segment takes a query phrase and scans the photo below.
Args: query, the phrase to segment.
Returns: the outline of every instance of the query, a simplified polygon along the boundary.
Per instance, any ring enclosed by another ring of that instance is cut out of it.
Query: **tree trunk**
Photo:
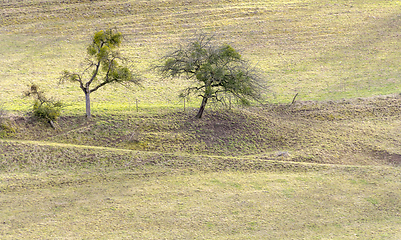
[[[203,113],[208,100],[208,98],[204,97],[203,98],[202,103],[200,108],[196,116],[196,118],[200,118],[199,119],[201,118]]]
[[[51,126],[55,131],[56,129],[54,122],[51,120],[48,121]]]
[[[86,116],[88,119],[91,118],[90,100],[90,92],[88,91],[85,92],[86,108]]]

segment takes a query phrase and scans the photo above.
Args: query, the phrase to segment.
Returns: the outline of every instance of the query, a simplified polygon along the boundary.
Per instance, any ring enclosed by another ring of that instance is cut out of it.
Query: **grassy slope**
[[[400,95],[334,102],[299,102],[293,105],[269,105],[261,107],[228,110],[223,108],[214,110],[209,109],[202,120],[194,120],[195,109],[189,109],[185,112],[178,110],[161,110],[157,113],[141,111],[142,112],[97,115],[89,122],[83,117],[63,117],[59,119],[56,132],[45,123],[39,124],[31,118],[16,117],[11,124],[17,131],[8,133],[14,140],[28,140],[49,143],[75,144],[141,151],[190,155],[247,157],[263,159],[277,158],[278,152],[289,152],[290,156],[278,157],[286,161],[360,165],[401,165],[401,152],[398,143],[400,138],[399,125],[400,108],[401,100]]]
[[[30,178],[21,174],[2,175],[2,180],[15,184],[4,189],[4,184],[0,184],[2,195],[0,202],[1,217],[0,234],[3,239],[25,238],[114,239],[128,238],[133,239],[399,239],[401,227],[400,212],[401,193],[399,186],[400,173],[391,169],[368,168],[340,169],[300,172],[233,172],[229,171],[198,173],[200,172],[184,173],[177,170],[148,175],[140,171],[122,170],[94,171],[90,169],[84,172],[58,171],[47,171]],[[157,169],[145,169],[148,172]]]
[[[338,239],[398,239],[400,235],[401,188],[399,136],[399,97],[360,100],[355,102],[327,103],[313,103],[299,102],[295,106],[279,105],[264,108],[236,109],[229,111],[208,111],[205,119],[196,121],[187,114],[169,110],[164,113],[145,113],[97,116],[89,122],[79,117],[62,118],[58,123],[60,127],[57,133],[45,124],[39,126],[28,118],[17,118],[13,125],[19,129],[11,139],[0,139],[0,165],[1,219],[0,232],[3,238],[61,237],[99,239],[121,238],[146,239],[242,239],[246,238],[277,239],[321,238]],[[282,157],[276,155],[279,150],[289,150],[291,155]]]
[[[108,88],[108,94],[97,93],[93,95],[94,111],[115,108],[128,109],[137,97],[143,107],[179,104],[176,87],[184,85],[181,81],[165,82],[147,70],[151,63],[196,32],[208,32],[216,34],[219,41],[230,43],[241,51],[246,58],[266,72],[266,80],[270,88],[267,98],[271,101],[290,101],[293,95],[299,91],[301,99],[334,99],[369,96],[399,92],[399,58],[400,10],[398,1],[304,1],[259,1],[203,1],[199,2],[175,1],[78,1],[67,2],[38,0],[2,3],[0,30],[1,45],[0,50],[4,63],[0,67],[2,89],[0,97],[9,110],[26,109],[30,105],[19,99],[21,89],[30,81],[42,83],[50,90],[57,89],[52,95],[72,104],[71,109],[83,109],[83,97],[76,85],[57,86],[56,81],[63,69],[76,69],[83,60],[82,54],[89,39],[95,30],[116,26],[127,36],[123,50],[146,75],[145,89],[132,92],[123,88]],[[5,99],[17,99],[12,102]]]
[[[137,62],[138,69],[145,70],[158,57],[196,31],[216,32],[218,39],[230,43],[266,72],[272,94],[267,95],[271,101],[290,101],[296,92],[300,93],[298,100],[312,99],[316,100],[368,96],[399,92],[399,9],[399,1],[300,1],[258,2],[236,1],[67,1],[37,1],[1,2],[0,51],[4,62],[0,66],[0,103],[13,115],[11,123],[17,131],[0,140],[0,202],[0,235],[4,238],[123,238],[152,239],[169,238],[230,239],[261,238],[400,239],[400,170],[393,166],[401,163],[399,95],[382,98],[371,98],[332,102],[299,102],[294,106],[274,105],[227,111],[209,110],[201,122],[191,119],[195,98],[185,114],[176,96],[176,86],[184,85],[179,79],[172,82],[161,81],[153,73],[146,72],[145,89],[133,92],[114,87],[93,95],[95,118],[88,122],[76,115],[83,111],[81,94],[75,86],[57,86],[57,78],[62,70],[78,67],[89,36],[96,30],[115,25],[127,36],[123,51]],[[55,131],[11,112],[29,109],[29,101],[18,97],[29,80],[45,84],[49,94],[70,104],[59,121],[59,129]],[[140,112],[133,112],[135,97],[139,99]],[[288,151],[291,156],[277,156],[278,151]]]
[[[256,239],[322,239],[399,239],[401,228],[401,204],[400,172],[399,168],[380,166],[351,166],[286,162],[281,160],[268,160],[249,157],[223,157],[136,151],[120,149],[39,142],[0,140],[0,154],[3,168],[0,175],[0,209],[1,215],[0,234],[3,239],[28,238],[115,239],[123,238],[138,239]]]

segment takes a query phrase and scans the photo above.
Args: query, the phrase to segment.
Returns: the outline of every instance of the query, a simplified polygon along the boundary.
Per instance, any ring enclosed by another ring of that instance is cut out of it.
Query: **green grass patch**
[[[14,111],[29,109],[27,102],[20,99],[20,90],[32,81],[46,87],[45,91],[64,102],[73,106],[83,106],[83,96],[78,86],[57,84],[62,70],[76,70],[84,59],[83,55],[90,37],[97,30],[116,26],[125,36],[122,51],[145,76],[144,89],[129,90],[113,86],[92,95],[93,111],[108,111],[112,109],[131,108],[136,99],[144,106],[173,106],[179,104],[178,92],[187,84],[183,80],[163,81],[149,68],[157,59],[187,40],[196,32],[209,32],[216,35],[216,40],[229,44],[240,51],[251,63],[265,71],[267,85],[271,87],[264,94],[268,102],[290,102],[295,93],[299,93],[298,100],[336,100],[344,98],[366,97],[400,92],[400,61],[397,53],[400,46],[398,39],[400,17],[399,4],[395,1],[355,1],[351,4],[346,1],[333,2],[327,1],[288,1],[274,2],[220,1],[189,3],[182,1],[157,1],[147,2],[132,0],[123,2],[117,1],[75,2],[38,1],[0,3],[3,18],[0,24],[2,46],[0,52],[5,62],[0,66],[1,86],[0,98],[6,109]]]

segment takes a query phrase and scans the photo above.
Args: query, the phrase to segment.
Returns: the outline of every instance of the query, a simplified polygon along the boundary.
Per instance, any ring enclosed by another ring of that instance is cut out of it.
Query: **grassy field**
[[[116,26],[125,36],[125,43],[122,50],[145,76],[144,89],[109,88],[93,95],[94,111],[101,111],[110,107],[123,109],[133,106],[136,98],[143,108],[180,105],[177,92],[186,84],[180,81],[163,81],[149,70],[149,66],[162,56],[197,33],[204,32],[216,35],[216,40],[231,44],[256,66],[265,72],[267,85],[266,102],[289,102],[295,94],[299,92],[299,100],[333,100],[345,98],[364,97],[400,92],[400,61],[398,56],[401,14],[400,1],[327,1],[206,1],[196,2],[166,0],[144,1],[36,1],[2,1],[0,31],[2,62],[0,69],[2,90],[0,98],[5,108],[12,110],[26,110],[30,105],[20,98],[22,89],[32,81],[44,85],[53,97],[58,97],[72,105],[68,109],[83,109],[83,95],[77,86],[69,85],[58,86],[57,82],[62,70],[75,70],[83,60],[83,54],[92,34],[97,30]]]
[[[401,227],[401,157],[399,145],[400,133],[399,96],[375,99],[358,100],[354,102],[280,105],[274,107],[209,111],[203,120],[193,120],[193,112],[164,110],[160,113],[128,113],[99,115],[87,122],[84,117],[64,117],[59,120],[57,130],[27,117],[15,118],[11,125],[15,128],[0,140],[0,234],[3,239],[25,238],[102,239],[362,239],[399,239]]]
[[[251,171],[189,172],[178,169],[170,170],[160,167],[155,167],[134,171],[130,169],[107,170],[101,171],[97,168],[84,171],[48,171],[29,177],[25,174],[2,174],[0,188],[2,192],[0,233],[3,239],[23,238],[27,239],[44,238],[81,239],[284,239],[397,239],[401,238],[400,199],[400,170],[385,168],[360,168],[330,167],[326,170],[292,171],[279,172],[266,170]],[[5,180],[13,184],[8,185],[4,184]]]
[[[181,1],[165,0],[139,1],[135,0],[105,1],[18,0],[0,2],[0,239],[330,239],[400,239],[401,225],[401,107],[400,52],[401,1],[370,0],[340,1],[323,0],[267,1],[226,0]],[[159,58],[196,34],[204,32],[214,34],[216,40],[230,44],[265,74],[266,86],[264,104],[249,107],[209,105],[202,120],[193,119],[200,99],[190,98],[184,111],[183,101],[178,98],[179,90],[187,84],[180,79],[164,80],[149,69]],[[92,95],[93,119],[84,118],[84,97],[78,86],[57,84],[61,71],[79,69],[88,42],[95,31],[116,26],[125,36],[121,50],[144,76],[143,88],[126,89],[120,86],[109,86]],[[67,103],[54,129],[28,115],[32,101],[22,97],[22,91],[32,82],[42,85],[47,95]],[[295,93],[299,93],[295,103],[290,105]]]

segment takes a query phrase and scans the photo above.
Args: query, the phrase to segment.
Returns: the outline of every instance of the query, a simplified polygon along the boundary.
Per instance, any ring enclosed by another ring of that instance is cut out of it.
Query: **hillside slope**
[[[82,117],[61,117],[57,123],[58,129],[54,130],[46,123],[41,123],[29,117],[13,117],[12,126],[16,129],[15,133],[10,132],[7,138],[16,141],[36,141],[42,145],[57,143],[85,146],[95,146],[115,149],[140,151],[152,153],[201,156],[227,156],[243,158],[299,162],[362,165],[401,165],[400,133],[401,96],[392,96],[333,102],[297,102],[292,105],[268,105],[260,107],[226,110],[228,109],[207,109],[204,119],[198,120],[193,118],[195,109],[191,109],[186,112],[169,110],[165,110],[159,113],[129,113],[97,115],[89,121]],[[27,152],[23,150],[11,153],[14,145],[3,145],[7,142],[2,142],[4,152],[12,158],[18,156],[18,152]],[[89,156],[83,158],[92,161]]]
[[[0,6],[0,53],[4,62],[0,66],[0,102],[7,110],[27,110],[29,102],[20,98],[22,89],[32,81],[41,84],[54,97],[69,102],[69,110],[83,109],[83,97],[78,87],[69,85],[58,86],[57,82],[61,72],[78,68],[84,59],[83,55],[90,36],[97,30],[115,26],[125,35],[123,51],[145,75],[144,89],[132,91],[122,88],[111,87],[106,91],[93,94],[94,111],[129,108],[137,98],[141,107],[151,107],[179,105],[178,92],[186,84],[179,80],[169,82],[160,80],[148,67],[160,57],[197,33],[204,32],[216,35],[216,40],[231,44],[256,66],[264,70],[269,87],[265,94],[267,102],[289,102],[297,92],[301,100],[334,100],[397,93],[401,92],[400,68],[401,64],[399,56],[401,27],[401,9],[398,1],[302,1],[247,1],[243,0],[227,1],[205,0],[201,1],[167,0],[141,1],[137,0],[111,1],[77,1],[41,0],[21,1],[1,1]]]

